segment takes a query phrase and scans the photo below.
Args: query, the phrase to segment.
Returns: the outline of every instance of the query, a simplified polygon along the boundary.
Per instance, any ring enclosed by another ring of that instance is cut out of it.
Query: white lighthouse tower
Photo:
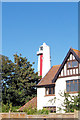
[[[43,43],[43,45],[41,45],[38,52],[37,51],[38,59],[38,75],[41,76],[42,76],[42,79],[44,77],[49,70],[51,66],[50,57],[50,48],[47,44],[46,46],[46,43]]]

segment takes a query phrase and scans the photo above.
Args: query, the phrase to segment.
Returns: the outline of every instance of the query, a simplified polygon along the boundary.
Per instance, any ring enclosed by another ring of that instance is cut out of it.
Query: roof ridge
[[[70,49],[78,51],[80,52],[80,50],[79,50],[72,48]]]

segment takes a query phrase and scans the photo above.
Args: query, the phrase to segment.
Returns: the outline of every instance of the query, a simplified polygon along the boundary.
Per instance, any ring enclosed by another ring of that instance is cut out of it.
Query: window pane
[[[79,84],[75,83],[75,90],[73,91],[78,91],[78,85]]]
[[[74,91],[74,83],[73,85],[72,80],[70,86],[70,91]]]
[[[67,85],[67,92],[69,92],[69,85]]]
[[[71,80],[70,82],[72,85],[73,81],[73,80]]]
[[[71,68],[71,62],[68,62],[68,68]]]
[[[49,94],[51,94],[51,88],[49,88]]]
[[[55,87],[53,87],[53,94],[55,94]]]
[[[46,88],[46,93],[48,96],[48,88]]]
[[[72,61],[72,67],[77,67],[78,66],[78,62],[76,61]]]
[[[66,82],[69,83],[69,81]]]
[[[80,83],[80,80],[77,81]]]
[[[77,80],[74,80],[75,83],[77,83]]]
[[[79,85],[78,88],[80,93],[80,83],[77,85]]]

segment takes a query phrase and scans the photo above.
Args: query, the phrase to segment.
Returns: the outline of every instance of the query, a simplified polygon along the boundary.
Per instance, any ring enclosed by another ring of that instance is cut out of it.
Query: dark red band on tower
[[[43,58],[42,60],[43,55],[40,55],[40,76],[42,76],[42,66]]]

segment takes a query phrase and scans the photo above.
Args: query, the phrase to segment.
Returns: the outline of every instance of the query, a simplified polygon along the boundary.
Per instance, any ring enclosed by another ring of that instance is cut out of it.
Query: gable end
[[[70,56],[70,54],[72,54],[78,62],[79,63],[80,63],[80,59],[77,54],[76,54],[72,48],[71,47],[65,58],[60,67],[53,80],[52,79],[52,83],[55,83],[61,72],[64,67],[64,66],[67,62]],[[79,66],[79,65],[78,64],[78,66]],[[64,71],[63,70],[63,72],[64,72]]]

